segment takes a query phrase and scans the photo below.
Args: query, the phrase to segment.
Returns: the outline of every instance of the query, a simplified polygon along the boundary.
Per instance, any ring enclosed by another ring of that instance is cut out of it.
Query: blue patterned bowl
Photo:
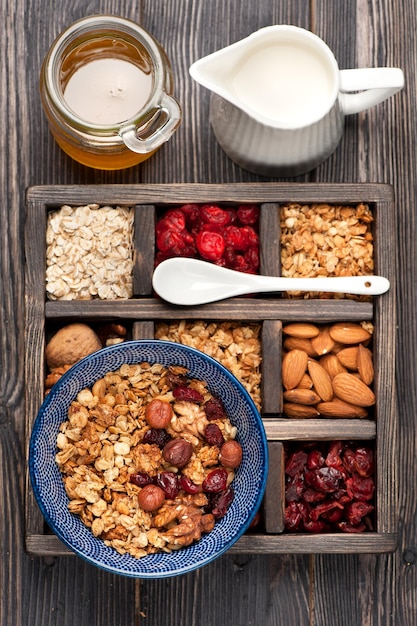
[[[266,437],[260,415],[248,393],[234,375],[217,361],[190,347],[168,341],[143,340],[126,342],[99,350],[76,364],[56,383],[42,405],[35,421],[30,441],[29,456],[29,471],[36,499],[44,517],[50,528],[72,551],[89,562],[109,572],[137,578],[160,578],[184,574],[207,564],[227,551],[248,528],[261,503],[266,483],[268,464],[268,453]],[[238,439],[243,449],[243,460],[236,472],[234,482],[235,498],[226,515],[217,522],[213,530],[191,546],[169,553],[152,554],[139,559],[129,555],[122,555],[94,536],[78,517],[67,510],[68,500],[61,475],[55,460],[57,435],[61,423],[66,420],[69,405],[83,388],[89,387],[106,373],[117,369],[125,363],[132,364],[145,362],[185,366],[193,377],[206,381],[212,394],[221,398],[232,422],[238,429]]]

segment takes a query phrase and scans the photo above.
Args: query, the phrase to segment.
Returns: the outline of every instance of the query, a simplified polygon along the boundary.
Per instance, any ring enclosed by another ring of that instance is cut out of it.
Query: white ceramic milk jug
[[[403,71],[397,68],[339,69],[334,55],[325,43],[310,31],[292,25],[275,25],[260,29],[246,38],[195,62],[189,69],[192,78],[212,92],[210,103],[210,121],[217,140],[227,155],[242,168],[264,176],[296,176],[311,170],[331,155],[340,141],[344,124],[344,116],[360,112],[383,101],[404,87]]]

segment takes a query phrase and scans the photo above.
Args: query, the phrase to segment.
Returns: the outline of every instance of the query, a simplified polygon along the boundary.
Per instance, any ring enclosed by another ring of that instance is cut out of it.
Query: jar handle
[[[148,136],[144,138],[140,138],[140,133],[141,129],[133,125],[122,128],[118,133],[127,147],[134,152],[142,154],[147,154],[154,151],[158,148],[170,138],[178,126],[181,120],[181,110],[179,104],[175,99],[167,94],[162,97],[161,103],[155,113],[145,126],[147,130],[154,125],[155,122],[161,114],[166,114],[166,121],[152,133]]]

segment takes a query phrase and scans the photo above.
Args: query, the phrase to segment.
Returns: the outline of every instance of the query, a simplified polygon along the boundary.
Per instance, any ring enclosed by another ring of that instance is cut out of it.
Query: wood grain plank
[[[415,578],[414,567],[407,574],[407,583],[401,576],[401,551],[389,556],[314,556],[314,618],[316,626],[377,624],[381,625],[413,623],[416,617],[415,603],[397,602],[403,596],[405,585],[410,584],[409,575]],[[390,226],[393,230],[401,228],[401,204],[407,201],[410,160],[411,155],[406,133],[412,133],[411,127],[406,132],[403,124],[405,103],[403,94],[369,111],[346,119],[344,136],[339,147],[331,159],[317,170],[315,181],[390,181],[396,190],[395,218]],[[337,4],[324,0],[317,3],[317,30],[334,50],[341,67],[409,66],[408,56],[403,45],[399,50],[398,43],[406,38],[409,49],[415,49],[415,32],[410,32],[410,14],[405,25],[403,10],[387,2],[377,3],[358,0],[354,3]],[[379,432],[376,451],[388,441],[392,447],[392,459],[383,475],[378,474],[378,489],[384,489],[386,496],[395,499],[396,463],[398,456],[395,423],[388,420]],[[404,473],[408,454],[408,442],[414,440],[415,430],[410,418],[415,414],[415,400],[401,391],[399,402],[399,439],[402,443],[400,461]],[[392,288],[397,294],[395,275],[395,260],[405,256],[392,251],[385,257],[388,264],[392,261],[392,267],[379,267],[378,271],[391,273]],[[381,384],[381,399],[395,417],[395,395]],[[403,473],[403,493],[412,493],[416,490],[415,479]],[[377,350],[387,350],[388,359],[395,359],[384,337],[377,339]],[[330,26],[332,22],[344,23],[344,33],[349,34],[342,42],[335,29]],[[405,270],[400,268],[400,275],[407,285],[413,278],[414,266]],[[399,375],[397,370],[398,389],[408,389],[405,383],[410,373]],[[398,300],[397,310],[404,321],[408,314],[404,301]],[[415,509],[410,528],[412,537],[416,534]],[[397,333],[400,343],[409,330]],[[395,317],[394,304],[389,304],[387,310]],[[397,157],[403,162],[401,169],[396,168]],[[412,517],[408,516],[400,521],[400,527]],[[415,337],[407,336],[407,342],[415,342]],[[413,306],[412,298],[407,300],[409,306]],[[415,77],[412,81],[411,89],[415,88]],[[406,617],[400,605],[405,606]],[[394,506],[392,510],[398,513],[399,509]],[[381,524],[387,523],[382,515]],[[383,602],[376,600],[385,597]]]

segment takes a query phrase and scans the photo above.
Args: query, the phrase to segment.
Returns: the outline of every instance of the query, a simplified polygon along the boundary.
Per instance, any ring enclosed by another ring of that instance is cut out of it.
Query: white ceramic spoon
[[[265,292],[290,291],[306,291],[346,293],[360,295],[378,295],[386,292],[391,287],[387,278],[376,276],[297,278],[273,277],[248,274],[220,267],[208,262],[182,257],[176,257],[162,262],[156,267],[153,276],[153,288],[160,297],[173,304],[182,305],[199,305],[245,294]]]

